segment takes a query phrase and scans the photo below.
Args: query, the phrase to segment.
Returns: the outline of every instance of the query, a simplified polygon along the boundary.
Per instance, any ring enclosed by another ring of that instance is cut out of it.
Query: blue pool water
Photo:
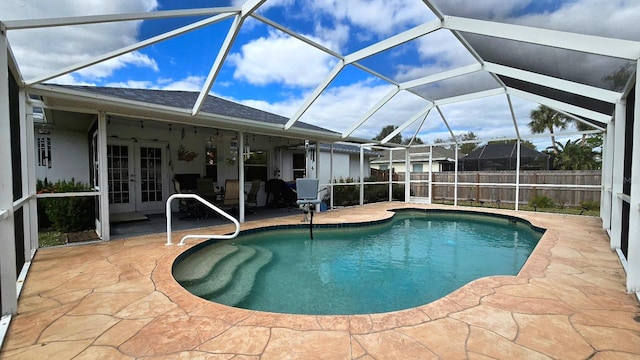
[[[271,230],[241,235],[231,241],[203,243],[180,256],[175,262],[173,272],[175,277],[186,289],[199,296],[216,302],[247,309],[284,313],[305,314],[356,314],[385,312],[415,307],[436,300],[459,288],[472,280],[491,275],[516,275],[542,236],[542,231],[532,229],[528,224],[508,218],[456,212],[398,212],[391,221],[368,226],[314,229],[314,240],[310,240],[308,227]]]

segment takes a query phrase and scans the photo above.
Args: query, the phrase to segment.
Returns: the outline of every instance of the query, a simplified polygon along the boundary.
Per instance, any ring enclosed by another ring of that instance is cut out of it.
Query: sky
[[[337,63],[335,56],[319,50],[249,17],[244,23],[211,90],[211,94],[287,117],[292,116]],[[294,31],[337,54],[347,55],[396,34],[436,18],[421,0],[267,0],[256,13]],[[54,83],[200,91],[233,19],[231,18],[49,81]],[[640,1],[613,0],[435,0],[436,5],[446,14],[597,35],[639,40],[637,21],[640,17]],[[202,19],[182,18],[9,31],[9,41],[25,80],[41,76]],[[475,63],[474,59],[451,33],[441,30],[360,61],[362,65],[387,78],[401,82]],[[393,88],[388,82],[354,66],[347,66],[302,117],[303,121],[341,132],[346,130]],[[9,20],[153,11],[186,8],[182,0],[60,0],[43,2],[38,0],[3,0],[0,4],[0,20]],[[441,107],[442,113],[456,134],[472,131],[482,139],[513,137],[515,132],[506,97],[501,95]],[[409,92],[401,92],[353,134],[362,138],[372,138],[387,124],[399,125],[420,113],[429,102]],[[496,86],[492,80],[476,75],[457,78],[420,89],[424,93],[437,98],[457,95],[464,89],[488,89]],[[401,134],[410,138],[422,123],[418,136],[427,142],[449,138],[449,131],[435,109]],[[529,113],[539,105],[512,96],[514,111],[522,135],[528,134]],[[601,59],[575,57],[574,75],[591,74],[602,65]],[[190,8],[238,5],[241,1],[194,0],[187,2]],[[538,57],[534,63],[542,69],[556,67],[554,62],[563,62],[562,57]],[[473,38],[479,44],[485,42],[492,52],[510,54],[512,49],[492,49],[487,39]],[[595,85],[602,80],[602,76],[575,80]],[[536,140],[540,151],[551,144]],[[525,59],[539,55],[535,47]]]

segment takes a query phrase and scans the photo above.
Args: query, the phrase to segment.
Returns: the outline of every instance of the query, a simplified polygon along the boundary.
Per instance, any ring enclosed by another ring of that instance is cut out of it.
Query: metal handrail
[[[218,239],[231,239],[236,237],[240,230],[240,224],[236,219],[227,213],[196,194],[173,194],[167,199],[166,206],[167,234],[167,246],[173,245],[171,234],[171,219],[172,215],[171,210],[171,203],[175,198],[189,199],[193,199],[197,200],[211,209],[230,220],[235,224],[236,228],[235,232],[233,234],[225,235],[187,235],[183,237],[178,245],[183,246],[186,239],[195,238]]]

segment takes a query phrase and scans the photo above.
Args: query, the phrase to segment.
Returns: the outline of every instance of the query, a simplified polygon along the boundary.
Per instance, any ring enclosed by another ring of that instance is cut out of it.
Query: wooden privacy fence
[[[580,206],[584,201],[600,202],[601,180],[601,170],[577,171],[556,171],[520,171],[519,204],[526,204],[533,198],[537,196],[545,196],[553,200],[556,204],[564,206]],[[458,172],[458,200],[465,201],[515,203],[516,187],[516,173],[511,171],[477,172]],[[438,172],[433,174],[432,197],[434,202],[454,199],[455,179],[455,172]],[[428,197],[429,173],[411,173],[411,188],[412,196],[421,197]],[[404,181],[404,173],[399,173],[398,181]]]

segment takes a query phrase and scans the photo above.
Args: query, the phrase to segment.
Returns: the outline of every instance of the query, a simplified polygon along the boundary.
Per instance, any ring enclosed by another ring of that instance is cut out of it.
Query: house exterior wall
[[[51,128],[49,135],[40,135],[36,132],[34,145],[36,154],[35,173],[37,179],[42,180],[47,179],[48,182],[56,182],[60,180],[65,180],[69,181],[73,178],[77,182],[89,184],[89,176],[90,172],[89,163],[89,149],[87,133],[80,131],[74,131]],[[51,138],[51,168],[46,162],[42,165],[38,165],[38,159],[40,155],[38,151],[38,138]]]
[[[347,177],[351,174],[349,155],[347,154],[334,152],[333,157],[333,178],[336,179]],[[326,184],[331,181],[330,177],[331,163],[331,152],[321,152],[320,155],[319,179],[321,184]]]

